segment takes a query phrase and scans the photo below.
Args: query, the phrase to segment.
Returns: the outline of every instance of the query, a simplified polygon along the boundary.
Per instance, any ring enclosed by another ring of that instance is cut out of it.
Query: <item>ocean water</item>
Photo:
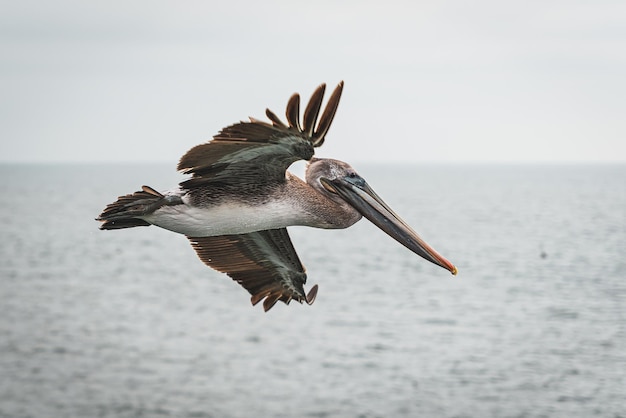
[[[269,313],[250,305],[248,293],[228,278],[200,263],[184,237],[154,227],[100,232],[94,219],[106,204],[144,184],[164,191],[182,179],[171,165],[0,165],[0,417],[626,417],[626,165],[431,165],[399,166],[363,165],[357,168],[375,190],[437,250],[459,267],[458,277],[415,256],[365,220],[343,232],[290,227],[290,234],[309,275],[309,286],[318,282],[320,289],[314,306],[277,304]]]

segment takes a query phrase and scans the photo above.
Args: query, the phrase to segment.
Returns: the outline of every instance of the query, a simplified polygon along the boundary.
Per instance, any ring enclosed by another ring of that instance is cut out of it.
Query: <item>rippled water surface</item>
[[[209,269],[198,260],[184,237],[154,227],[101,232],[93,218],[114,198],[148,184],[163,191],[181,179],[169,165],[112,165],[90,166],[1,165],[0,174],[0,417],[239,417],[626,417],[626,166],[368,166],[356,167],[384,199],[438,250],[459,267],[457,278],[417,257],[364,220],[345,232],[290,228],[291,236],[309,275],[309,286],[317,282],[321,288],[314,306],[277,304],[269,313],[250,305],[248,293],[225,276]]]

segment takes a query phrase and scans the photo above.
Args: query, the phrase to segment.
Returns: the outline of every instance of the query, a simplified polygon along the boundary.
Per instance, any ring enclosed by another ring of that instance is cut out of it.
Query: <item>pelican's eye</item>
[[[350,173],[349,171],[345,177],[344,177],[348,182],[352,184],[356,184],[363,180],[362,179],[356,172],[352,171]]]

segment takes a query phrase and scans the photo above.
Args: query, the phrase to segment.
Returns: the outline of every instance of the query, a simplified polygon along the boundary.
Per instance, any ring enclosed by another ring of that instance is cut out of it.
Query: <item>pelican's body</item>
[[[352,207],[335,202],[327,197],[328,192],[324,188],[320,191],[291,173],[286,171],[286,178],[284,183],[270,187],[255,195],[237,194],[236,190],[228,194],[217,193],[213,195],[204,190],[186,191],[179,189],[163,194],[171,199],[180,199],[181,204],[163,206],[152,213],[137,217],[153,225],[189,236],[203,237],[246,233],[263,230],[274,229],[297,225],[328,229],[341,229],[349,227],[361,219],[361,215]],[[327,164],[339,164],[337,160],[315,160]]]
[[[306,274],[288,235],[286,227],[297,225],[329,229],[348,228],[364,216],[392,237],[418,255],[455,273],[456,268],[429,246],[401,219],[378,196],[349,164],[336,160],[313,158],[314,148],[322,145],[337,108],[343,87],[341,82],[332,94],[318,124],[318,119],[325,88],[322,84],[314,93],[304,113],[302,126],[299,115],[299,95],[293,95],[289,102],[286,113],[288,124],[284,123],[270,111],[265,112],[273,124],[252,120],[225,127],[212,141],[194,147],[181,158],[177,169],[193,176],[181,183],[178,189],[163,194],[145,185],[141,191],[119,197],[117,201],[107,206],[98,219],[103,222],[100,229],[116,229],[154,225],[186,235],[202,261],[214,269],[224,272],[250,291],[253,305],[264,299],[264,310],[269,310],[278,300],[288,303],[293,299],[312,303],[317,293],[317,284],[305,295]],[[300,159],[308,160],[305,182],[286,170],[291,164]]]

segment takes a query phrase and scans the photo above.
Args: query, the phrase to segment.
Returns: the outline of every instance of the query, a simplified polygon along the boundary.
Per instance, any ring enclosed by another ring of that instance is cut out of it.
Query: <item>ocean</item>
[[[416,256],[365,220],[348,229],[331,231],[292,226],[289,231],[308,274],[308,286],[319,284],[318,298],[312,306],[278,303],[268,314],[250,304],[248,293],[227,277],[204,266],[184,237],[155,227],[100,232],[95,216],[119,195],[138,190],[143,183],[163,191],[174,187],[182,178],[171,165],[123,164],[82,165],[2,164],[0,174],[0,417],[423,417],[626,417],[626,165],[435,165],[361,165],[355,167],[387,203],[460,270],[456,277]]]

